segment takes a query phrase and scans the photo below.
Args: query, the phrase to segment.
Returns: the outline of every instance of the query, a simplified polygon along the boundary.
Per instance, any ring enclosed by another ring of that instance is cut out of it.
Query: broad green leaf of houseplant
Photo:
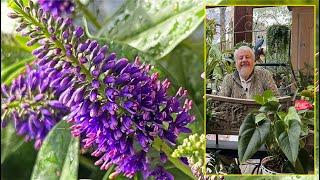
[[[79,138],[72,137],[70,131],[68,123],[64,120],[61,120],[49,133],[45,139],[38,153],[36,163],[35,163],[31,179],[69,179],[67,180],[77,179],[78,173],[79,151]]]
[[[255,115],[251,113],[247,115],[245,119],[240,128],[238,144],[238,154],[240,162],[243,163],[256,153],[261,146],[265,143],[270,130],[271,121],[267,119],[263,121],[260,121],[259,125],[257,126],[255,122]]]
[[[286,122],[280,120],[275,123],[275,135],[278,142],[279,146],[285,155],[292,164],[294,166],[297,159],[299,150],[299,140],[301,131],[301,127],[298,120],[292,119],[293,120],[289,120],[286,124]]]
[[[123,5],[110,19],[97,35],[99,36],[104,35],[106,38],[118,40],[138,49],[152,56],[156,59],[159,59],[167,54],[176,46],[193,32],[200,24],[202,22],[205,15],[203,5],[204,2],[200,0],[188,1],[172,0],[174,1],[164,0],[160,2],[156,1],[149,1],[143,0],[139,2],[127,0]]]
[[[285,116],[284,121],[287,123],[289,123],[289,121],[295,119],[293,120],[297,120],[300,124],[302,123],[298,114],[295,108],[296,107],[290,107],[288,110],[288,114]]]

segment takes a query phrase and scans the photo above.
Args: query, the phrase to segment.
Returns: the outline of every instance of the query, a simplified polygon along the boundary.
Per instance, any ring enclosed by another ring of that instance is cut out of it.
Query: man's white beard
[[[248,79],[252,72],[252,69],[250,67],[246,67],[244,66],[239,69],[238,70],[239,74],[241,77],[242,78],[246,80]]]

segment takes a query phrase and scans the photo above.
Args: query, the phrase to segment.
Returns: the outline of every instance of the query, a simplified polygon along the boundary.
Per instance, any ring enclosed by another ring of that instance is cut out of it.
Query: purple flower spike
[[[39,0],[39,3],[41,7],[44,11],[51,12],[53,16],[58,16],[64,14],[71,14],[74,10],[74,3],[70,0]]]
[[[46,135],[56,123],[60,121],[65,114],[69,111],[55,100],[51,98],[56,98],[59,94],[58,91],[48,86],[50,82],[57,78],[58,73],[50,75],[49,77],[49,73],[53,72],[50,67],[45,66],[39,67],[32,67],[28,66],[25,74],[20,76],[12,82],[10,93],[5,86],[2,86],[2,93],[6,96],[2,96],[2,100],[4,104],[8,104],[16,102],[16,95],[20,95],[18,101],[21,102],[21,106],[24,110],[17,114],[18,107],[12,107],[9,109],[13,112],[8,114],[8,119],[13,119],[16,131],[20,136],[24,136],[26,141],[32,140],[36,140],[34,145],[35,149],[39,149]],[[26,90],[26,87],[30,88],[30,90]],[[37,109],[36,112],[32,109]],[[41,102],[41,105],[38,103]]]
[[[26,34],[33,37],[27,44],[31,45],[38,42],[44,47],[37,49],[33,52],[38,58],[36,62],[37,70],[30,70],[26,72],[27,78],[19,78],[13,82],[9,90],[4,89],[8,95],[5,99],[5,105],[21,99],[33,97],[23,107],[26,113],[21,116],[17,110],[12,114],[16,129],[28,139],[36,139],[35,147],[39,147],[48,130],[54,126],[64,112],[69,112],[67,121],[72,124],[71,129],[73,135],[82,137],[83,147],[93,150],[92,155],[98,158],[95,164],[100,166],[102,170],[108,169],[111,165],[115,165],[115,172],[109,176],[113,178],[121,174],[131,179],[136,173],[141,172],[147,177],[153,176],[157,179],[173,179],[173,176],[161,167],[153,168],[149,162],[150,148],[156,137],[174,145],[180,133],[187,133],[191,131],[187,126],[196,119],[190,113],[193,102],[187,99],[187,92],[181,88],[175,96],[168,95],[170,84],[168,80],[160,81],[158,73],[150,74],[151,65],[142,64],[137,57],[133,63],[125,58],[118,59],[115,53],[108,51],[108,45],[99,45],[96,40],[87,39],[83,29],[72,25],[72,19],[54,17],[47,12],[43,13],[39,9],[35,18],[40,24],[45,22],[48,26],[28,26],[31,30]],[[162,152],[159,159],[165,163],[166,158]],[[34,108],[35,104],[36,100],[41,102],[41,106]],[[38,136],[40,129],[45,132]],[[52,6],[56,2],[50,1]],[[41,36],[35,36],[38,32]],[[40,4],[45,2],[39,0]],[[42,98],[40,94],[45,94]]]

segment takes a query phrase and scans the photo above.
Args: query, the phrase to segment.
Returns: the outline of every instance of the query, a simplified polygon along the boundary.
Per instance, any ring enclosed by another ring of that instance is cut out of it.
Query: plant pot
[[[291,172],[282,172],[280,173],[275,171],[275,170],[269,168],[269,166],[268,168],[266,164],[269,162],[274,160],[274,157],[272,156],[268,156],[262,159],[260,169],[261,167],[260,172],[260,174],[295,174]]]
[[[263,174],[281,174],[276,172],[275,171],[271,170],[270,169],[266,167],[266,163],[272,160],[273,160],[273,156],[268,156],[262,159],[260,169],[261,167],[260,173]]]

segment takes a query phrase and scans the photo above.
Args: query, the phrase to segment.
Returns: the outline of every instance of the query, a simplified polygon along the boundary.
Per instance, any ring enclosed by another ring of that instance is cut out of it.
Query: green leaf
[[[1,79],[3,79],[2,74],[3,76],[3,71],[6,71],[8,67],[13,66],[15,65],[13,64],[19,63],[23,60],[29,59],[33,56],[29,52],[22,49],[20,45],[16,42],[15,38],[12,35],[2,34],[1,35]]]
[[[10,65],[5,69],[1,71],[1,82],[8,84],[10,83],[12,79],[16,78],[19,74],[25,70],[25,68],[26,64],[30,63],[34,58],[33,57],[29,58],[23,59],[16,63],[14,63]]]
[[[70,142],[66,158],[65,158],[60,179],[67,179],[65,180],[73,179],[77,179],[78,173],[79,154],[80,143],[79,142],[79,138],[72,137]]]
[[[264,112],[265,113],[269,111],[276,113],[280,105],[279,102],[273,101],[269,101],[267,102],[262,106],[261,107],[259,110],[260,112]]]
[[[282,120],[284,120],[287,114],[285,112],[281,111],[279,112],[277,112],[277,116]]]
[[[254,97],[255,102],[261,105],[264,105],[266,103],[263,97],[264,96],[256,95]]]
[[[16,42],[20,45],[21,48],[28,52],[32,52],[32,51],[40,46],[40,44],[38,43],[36,43],[32,46],[28,46],[26,45],[29,40],[31,39],[30,37],[26,37],[18,35],[16,35],[15,38]]]
[[[296,107],[291,107],[288,109],[288,113],[285,117],[284,120],[287,124],[288,125],[289,120],[296,120],[301,124],[302,124],[301,120],[295,108]]]
[[[30,142],[23,143],[21,146],[10,155],[8,156],[1,166],[1,179],[6,180],[15,179],[19,180],[30,179],[31,173],[32,175],[32,170],[34,163],[36,159],[37,153],[34,148],[34,141],[30,141]]]
[[[70,132],[69,125],[66,121],[62,120],[51,130],[45,139],[39,151],[35,165],[33,171],[31,179],[77,179],[78,172],[79,152],[79,138],[72,137]]]
[[[107,171],[103,177],[102,180],[107,180],[108,179],[110,174],[111,174],[115,167],[115,165],[111,165],[113,166],[109,167]]]
[[[5,161],[7,157],[16,151],[24,142],[22,137],[16,135],[16,132],[11,122],[5,128],[1,129],[1,164]]]
[[[255,94],[254,99],[258,104],[262,105],[266,105],[266,103],[270,103],[274,104],[275,102],[279,102],[279,100],[275,97],[274,96],[272,91],[271,90],[268,90],[264,91],[264,92],[262,96],[258,95],[256,95]]]
[[[239,141],[238,148],[238,154],[240,162],[243,163],[256,153],[260,147],[264,144],[267,138],[267,136],[270,130],[270,127],[271,121],[267,119],[263,121],[258,127],[255,122],[255,118],[254,114],[250,113],[245,119],[241,125],[240,127],[239,138],[238,143]]]
[[[267,119],[267,117],[265,113],[260,113],[256,115],[255,118],[255,123],[259,123],[261,121],[265,119]]]
[[[296,120],[289,120],[287,124],[283,121],[277,121],[275,124],[275,135],[277,139],[279,146],[292,165],[295,165],[296,160],[298,156],[299,148],[299,139],[301,132],[301,127],[298,121]]]
[[[163,57],[171,51],[176,46],[193,32],[200,24],[203,20],[205,13],[203,6],[203,1],[198,0],[185,2],[177,0],[170,1],[168,0],[164,0],[160,2],[154,1],[132,1],[128,0],[123,5],[111,18],[111,19],[101,30],[98,34],[99,36],[103,34],[106,37],[124,42],[152,56],[156,59]]]
[[[264,99],[269,99],[274,97],[273,92],[271,90],[268,90],[264,91],[263,95]]]

